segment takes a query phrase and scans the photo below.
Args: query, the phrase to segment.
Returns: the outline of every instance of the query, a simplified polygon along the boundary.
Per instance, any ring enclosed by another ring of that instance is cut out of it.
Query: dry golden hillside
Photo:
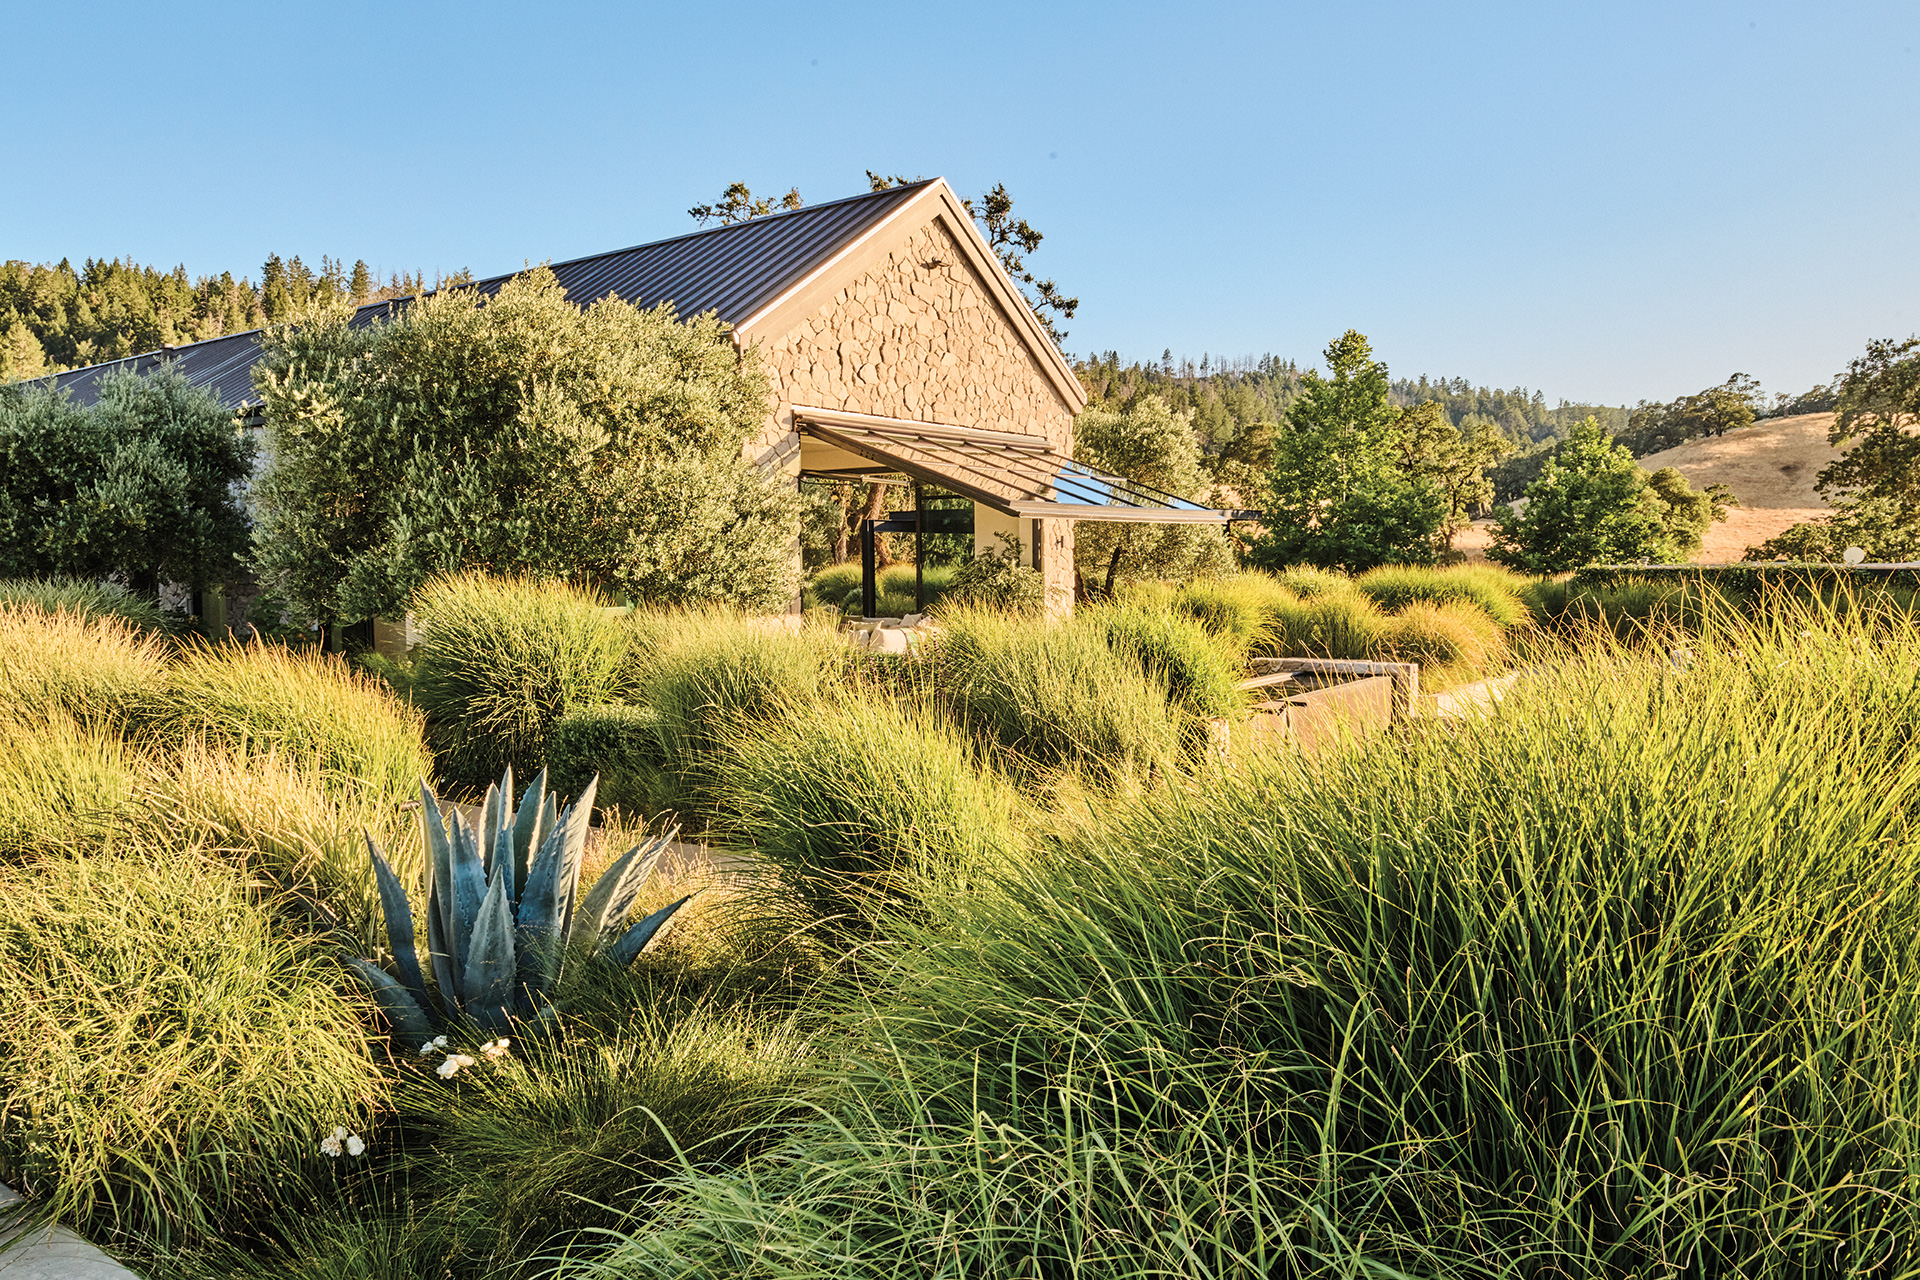
[[[1721,437],[1700,438],[1638,460],[1648,472],[1670,466],[1679,470],[1696,490],[1715,483],[1725,484],[1742,503],[1706,533],[1695,562],[1713,563],[1739,560],[1749,546],[1765,541],[1793,524],[1819,516],[1830,509],[1812,488],[1819,472],[1839,455],[1826,441],[1833,414],[1819,413],[1767,420]],[[1483,560],[1491,528],[1490,521],[1463,531],[1454,544],[1472,560]]]

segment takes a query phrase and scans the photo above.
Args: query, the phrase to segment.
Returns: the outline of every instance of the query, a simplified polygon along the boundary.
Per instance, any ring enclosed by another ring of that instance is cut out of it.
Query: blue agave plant
[[[367,838],[397,977],[362,957],[348,963],[379,1004],[402,1042],[425,1041],[438,1026],[464,1017],[486,1030],[502,1030],[510,1019],[542,1015],[573,939],[587,941],[618,966],[631,963],[690,896],[680,898],[622,931],[620,927],[674,833],[670,832],[636,846],[607,868],[583,900],[578,894],[582,857],[598,777],[564,809],[546,789],[543,769],[515,806],[511,805],[512,773],[510,767],[499,783],[488,788],[476,828],[458,810],[445,814],[429,787],[421,783],[421,804],[427,844],[427,942],[433,981],[431,994],[416,952],[414,918],[405,889],[369,834]]]

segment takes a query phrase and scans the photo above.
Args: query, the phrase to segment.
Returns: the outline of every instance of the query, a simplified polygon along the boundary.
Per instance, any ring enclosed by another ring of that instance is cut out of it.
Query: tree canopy
[[[247,545],[247,527],[237,488],[250,472],[254,444],[211,394],[190,387],[183,376],[163,366],[143,377],[119,371],[104,378],[95,404],[83,407],[45,386],[0,387],[0,578],[63,575],[89,579],[118,577],[143,594],[154,595],[163,580],[198,588],[228,580]]]
[[[1913,429],[1920,424],[1920,338],[1870,341],[1866,353],[1852,362],[1839,384],[1836,416],[1829,433],[1829,443],[1844,450],[1817,478],[1815,490],[1836,503],[1832,516],[1796,525],[1748,552],[1748,560],[1778,559],[1836,560],[1847,546],[1859,546],[1874,561],[1895,562],[1920,558],[1920,435]]]
[[[1124,411],[1089,409],[1075,423],[1075,458],[1183,498],[1203,499],[1209,486],[1189,417],[1172,413],[1158,396],[1146,395]],[[1221,529],[1210,525],[1082,521],[1075,524],[1075,569],[1086,589],[1111,595],[1119,580],[1142,577],[1179,579],[1229,567],[1232,558]]]
[[[1359,572],[1386,563],[1433,563],[1447,515],[1447,502],[1426,465],[1433,450],[1415,436],[1433,426],[1433,414],[1399,411],[1390,402],[1387,366],[1375,360],[1366,336],[1349,329],[1324,351],[1328,373],[1308,372],[1275,437],[1272,463],[1267,477],[1266,532],[1252,547],[1255,561],[1269,566],[1304,563]]]
[[[262,575],[313,616],[345,620],[398,615],[429,576],[462,569],[582,580],[641,601],[727,601],[758,610],[779,607],[795,590],[791,550],[798,502],[790,490],[743,458],[743,445],[766,421],[768,384],[751,352],[742,357],[711,315],[680,320],[669,306],[644,311],[612,296],[582,308],[569,301],[549,270],[537,269],[511,280],[489,299],[462,287],[425,296],[392,321],[355,329],[338,310],[270,330],[255,377],[266,415],[271,463],[259,487],[256,541]]]

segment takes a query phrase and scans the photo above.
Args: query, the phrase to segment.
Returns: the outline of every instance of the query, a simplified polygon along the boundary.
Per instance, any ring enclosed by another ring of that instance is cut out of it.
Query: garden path
[[[26,1227],[13,1224],[24,1201],[17,1193],[0,1183],[0,1280],[139,1280],[133,1273],[64,1227]]]

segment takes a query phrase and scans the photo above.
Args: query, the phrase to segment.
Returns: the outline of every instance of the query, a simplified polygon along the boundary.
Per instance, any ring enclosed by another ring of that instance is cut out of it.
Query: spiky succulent
[[[377,846],[367,837],[397,977],[362,957],[348,963],[380,1004],[396,1035],[404,1042],[429,1039],[437,1026],[462,1017],[489,1031],[547,1011],[548,997],[576,934],[618,965],[629,964],[691,895],[657,910],[622,932],[621,925],[674,833],[669,832],[634,847],[606,869],[583,900],[577,892],[597,776],[571,805],[561,808],[545,787],[544,769],[513,807],[511,768],[486,794],[476,829],[459,810],[444,813],[429,787],[420,784],[427,856],[427,940],[433,981],[431,994],[416,952],[414,919],[406,890]]]

